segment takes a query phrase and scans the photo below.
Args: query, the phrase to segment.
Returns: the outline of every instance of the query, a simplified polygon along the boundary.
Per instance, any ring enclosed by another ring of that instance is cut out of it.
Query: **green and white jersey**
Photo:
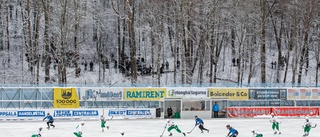
[[[272,116],[270,120],[270,122],[275,123],[273,122],[278,122],[277,117],[273,116]]]
[[[310,121],[306,121],[303,126],[306,127],[306,126],[310,127],[312,124]]]
[[[35,135],[39,135],[40,134],[40,130],[38,129],[32,134]]]
[[[255,131],[251,133],[253,133],[253,137],[257,136],[255,135],[263,134],[258,130],[253,130]]]
[[[82,125],[80,124],[78,125],[77,126],[74,132],[78,132],[76,133],[82,132]]]
[[[106,118],[103,116],[100,117],[100,122],[106,121]]]
[[[174,122],[169,122],[165,125],[169,127],[171,126],[175,126]]]

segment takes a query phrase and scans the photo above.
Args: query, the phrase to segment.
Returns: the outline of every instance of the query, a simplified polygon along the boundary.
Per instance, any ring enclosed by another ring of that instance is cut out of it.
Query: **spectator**
[[[233,66],[236,66],[236,63],[235,65],[236,61],[234,57],[232,60]]]
[[[88,66],[86,59],[84,62],[84,70],[87,71],[87,64]]]
[[[167,109],[167,113],[169,118],[171,118],[171,117],[173,113],[171,106],[170,105]]]
[[[215,104],[213,106],[212,110],[214,113],[214,118],[218,118],[219,106],[216,101]]]
[[[164,72],[164,64],[162,64],[160,68],[160,74],[163,74]]]
[[[200,102],[201,108],[201,110],[205,110],[205,106],[204,102]]]
[[[90,67],[90,71],[93,71],[93,61],[90,61],[90,65],[89,63]]]
[[[180,61],[178,59],[177,64],[177,69],[180,69]]]
[[[166,70],[169,70],[169,63],[170,62],[166,61]]]
[[[240,60],[241,59],[237,58],[237,66],[241,65],[239,64],[240,62]]]
[[[114,59],[114,69],[117,69],[118,64],[116,59],[115,61]]]
[[[193,105],[192,105],[190,109],[192,111],[196,110],[195,109]]]

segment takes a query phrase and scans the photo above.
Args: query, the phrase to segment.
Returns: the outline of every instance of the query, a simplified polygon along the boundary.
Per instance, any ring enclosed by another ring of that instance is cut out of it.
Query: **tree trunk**
[[[315,48],[315,52],[316,64],[316,72],[315,79],[316,87],[318,87],[318,83],[319,75],[318,77],[319,72],[318,72],[320,68],[319,69],[320,63],[320,46],[318,46]]]
[[[186,83],[188,84],[192,84],[193,78],[193,74],[194,68],[193,70],[195,60],[194,59],[194,52],[193,47],[194,49],[194,44],[192,38],[193,36],[189,34],[194,34],[193,28],[192,19],[193,13],[192,8],[193,8],[192,3],[190,5],[186,5],[187,9],[187,16],[188,16],[186,20],[186,25],[188,33],[185,33],[184,37],[187,37],[187,42],[184,46],[185,54],[184,52],[186,67]]]
[[[265,27],[266,14],[266,10],[265,12],[266,6],[266,1],[264,0],[260,0],[261,16],[261,28],[260,39],[261,43],[260,48],[260,61],[261,65],[260,63],[261,75],[261,83],[266,83],[266,46],[265,44],[266,38],[265,39],[266,34],[266,30],[265,32],[266,26]]]
[[[121,19],[119,14],[117,17],[117,46],[118,44],[117,51],[118,54],[117,58],[118,56],[117,66],[116,66],[119,71],[119,68],[123,68],[121,67],[123,66],[119,67],[120,63],[122,65],[124,65],[122,60],[123,59],[121,55]],[[119,0],[115,0],[117,1],[117,10],[119,13],[120,8],[119,4],[120,6]]]
[[[60,31],[61,33],[61,42],[60,57],[58,57],[59,62],[58,65],[59,66],[58,68],[59,84],[65,84],[67,83],[66,70],[66,48],[67,44],[66,40],[67,34],[67,28],[66,24],[67,20],[67,8],[68,0],[64,0],[62,4],[63,8],[62,6],[61,23]]]
[[[205,53],[206,49],[205,51],[206,48],[204,40],[205,38],[205,34],[206,34],[204,29],[201,25],[200,27],[200,31],[201,29],[203,33],[201,34],[203,35],[200,35],[199,49],[198,49],[199,51],[197,52],[200,52],[200,57],[199,57],[200,59],[198,71],[199,73],[198,72],[199,78],[199,84],[202,85],[204,81],[203,76],[203,68],[205,64],[204,61],[205,63]]]
[[[306,32],[304,32],[304,40],[302,45],[303,45],[302,47],[299,65],[298,77],[298,81],[297,82],[301,84],[302,76],[302,72],[303,66],[307,60],[306,55],[307,57],[306,53],[307,55],[307,49],[308,51],[307,47],[308,41],[307,43],[308,37],[308,33]]]
[[[210,56],[209,71],[209,78],[210,78],[209,82],[212,83],[216,83],[216,76],[214,75],[215,73],[214,68],[217,68],[212,66],[215,65],[215,54],[214,56],[215,52],[215,45],[216,47],[215,43],[216,45],[215,38],[215,25],[214,21],[212,21],[210,26],[211,26],[212,29],[210,29],[210,44],[211,42],[210,47]]]
[[[40,70],[40,56],[39,39],[40,30],[39,28],[40,26],[39,21],[40,23],[40,19],[41,15],[40,17],[41,6],[39,1],[38,1],[34,3],[35,10],[34,12],[35,16],[34,14],[35,24],[35,52],[34,56],[37,66],[36,80],[36,84],[39,84]]]
[[[128,23],[129,23],[129,27],[128,25],[129,31],[129,38],[130,52],[131,70],[131,82],[132,84],[136,84],[137,82],[137,71],[136,54],[136,50],[135,35],[135,31],[134,27],[135,17],[134,19],[135,13],[135,1],[133,0],[128,0],[130,6],[131,4],[131,10],[132,11],[128,10],[128,18],[130,19]]]
[[[29,72],[30,70],[32,77],[34,73],[33,70],[33,63],[34,59],[32,58],[33,56],[33,51],[32,53],[33,49],[32,36],[31,20],[30,13],[31,15],[30,11],[31,13],[30,4],[30,0],[27,0],[27,4],[26,11],[27,9],[27,14],[28,20],[27,18],[28,30],[28,42],[27,53],[26,53],[27,55],[28,67]]]
[[[78,0],[74,0],[74,8],[75,6],[74,13],[75,18],[74,22],[75,20],[74,27],[74,36],[73,41],[74,47],[73,54],[74,56],[72,60],[72,64],[73,62],[75,66],[75,76],[78,77],[80,76],[80,69],[78,65],[79,58],[78,45],[78,35],[79,29],[78,31],[79,25],[79,21],[80,23],[78,12],[79,5],[79,1]]]
[[[3,35],[4,31],[2,28],[0,31],[0,51],[3,51],[4,49],[4,47],[3,38],[4,40]],[[0,2],[0,10],[2,13],[2,9],[3,1],[2,0]],[[0,16],[0,21],[2,21],[2,16]]]
[[[251,41],[255,44],[251,44],[250,47],[250,59],[249,70],[248,79],[247,83],[250,84],[251,83],[251,79],[253,74],[254,58],[255,50],[254,51],[255,47],[254,46],[256,45],[255,38],[255,36],[253,36],[253,41]]]
[[[50,66],[51,58],[49,44],[50,43],[49,36],[49,17],[50,13],[48,12],[50,12],[49,8],[50,4],[46,0],[42,0],[42,4],[44,12],[44,18],[45,22],[44,29],[44,39],[45,53],[44,57],[45,61],[45,83],[49,81],[50,79]]]

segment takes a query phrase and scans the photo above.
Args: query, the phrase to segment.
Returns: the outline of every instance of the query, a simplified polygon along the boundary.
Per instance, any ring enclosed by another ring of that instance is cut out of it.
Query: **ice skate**
[[[169,136],[172,136],[172,133],[170,133]]]
[[[182,134],[185,136],[187,135],[183,132]]]
[[[277,134],[277,131],[275,131],[274,134]]]

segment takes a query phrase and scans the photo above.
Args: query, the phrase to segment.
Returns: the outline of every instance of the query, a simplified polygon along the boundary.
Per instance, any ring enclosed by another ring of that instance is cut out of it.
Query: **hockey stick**
[[[191,131],[187,132],[189,134],[194,130],[197,125],[193,127]]]
[[[316,128],[317,126],[317,124],[316,124],[311,128]]]
[[[165,127],[161,135],[159,136],[162,137],[165,131],[166,127]]]
[[[113,116],[109,119],[107,120],[112,120],[113,118]]]

